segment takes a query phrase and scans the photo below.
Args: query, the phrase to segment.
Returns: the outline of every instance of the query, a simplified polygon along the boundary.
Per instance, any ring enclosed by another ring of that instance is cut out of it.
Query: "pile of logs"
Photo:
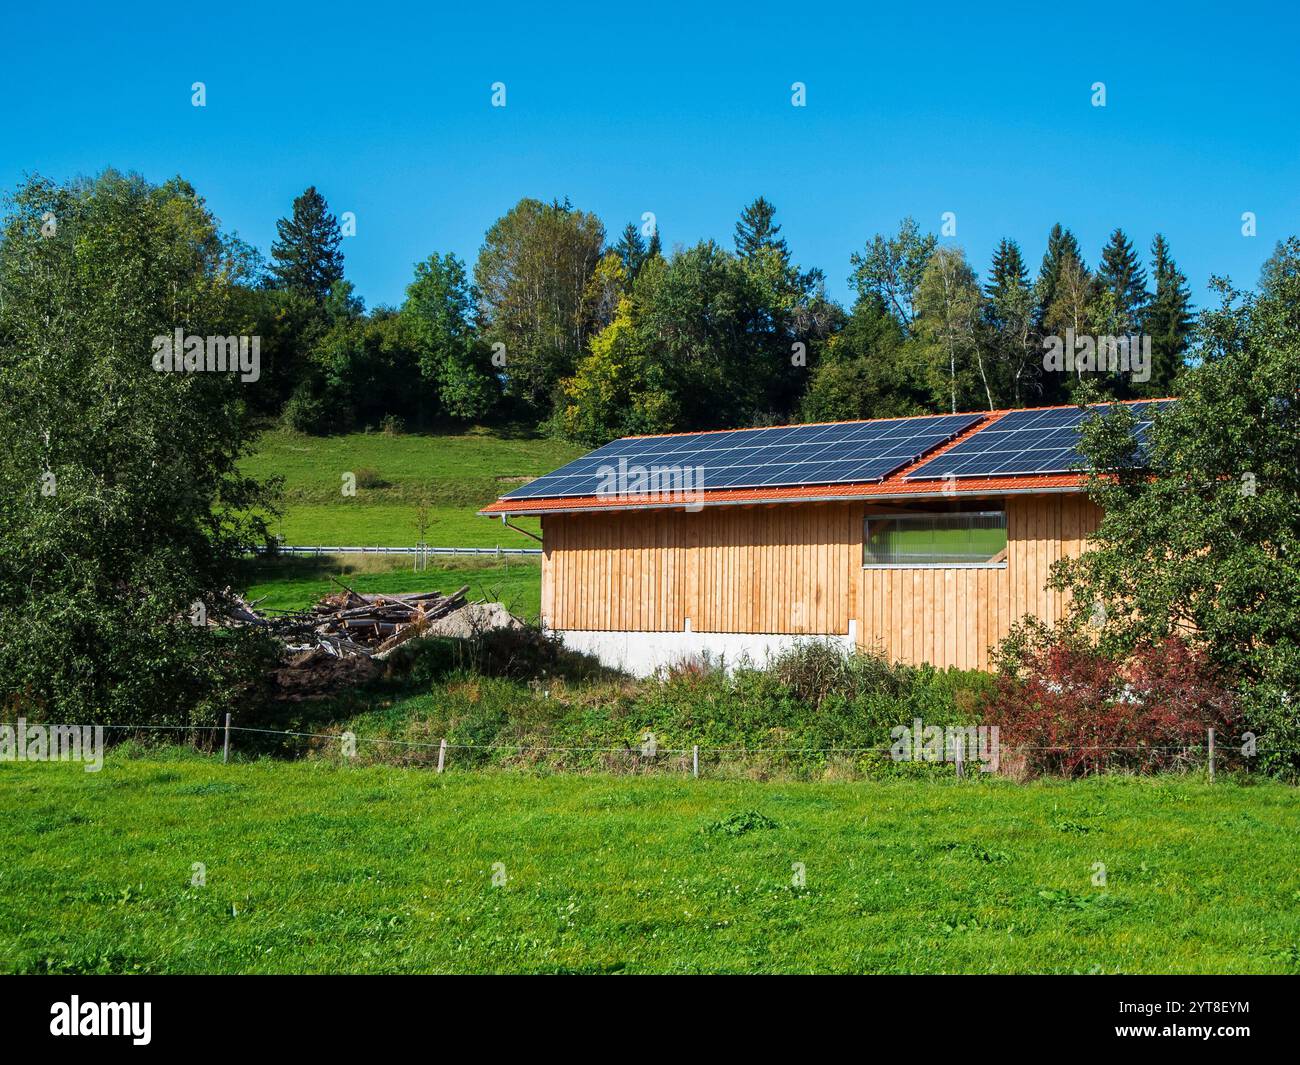
[[[433,622],[464,606],[469,586],[464,586],[448,597],[436,592],[414,593],[403,595],[384,594],[362,595],[348,589],[319,601],[310,612],[319,620],[313,631],[319,636],[330,636],[375,655],[384,654],[409,639],[418,635]]]
[[[382,658],[399,645],[420,634],[434,622],[464,607],[469,585],[449,595],[434,592],[361,595],[337,581],[343,591],[326,597],[307,610],[270,618],[263,617],[249,604],[238,600],[231,621],[263,627],[285,642],[290,652],[301,652],[318,648],[338,657],[357,655]]]

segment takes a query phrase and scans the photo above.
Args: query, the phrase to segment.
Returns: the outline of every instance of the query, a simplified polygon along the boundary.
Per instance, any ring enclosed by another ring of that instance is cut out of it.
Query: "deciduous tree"
[[[523,199],[489,228],[474,269],[480,318],[487,342],[504,344],[504,377],[507,393],[538,412],[546,409],[559,378],[570,374],[594,327],[587,315],[587,285],[603,253],[605,232],[600,219],[564,203]]]
[[[1257,296],[1235,292],[1226,282],[1216,281],[1223,303],[1202,317],[1193,367],[1184,375],[1182,397],[1149,434],[1152,475],[1130,466],[1134,414],[1123,405],[1088,427],[1082,447],[1091,465],[1108,476],[1095,476],[1088,491],[1104,512],[1102,522],[1082,557],[1062,563],[1053,582],[1074,592],[1076,626],[1097,615],[1094,603],[1105,605],[1102,641],[1122,651],[1177,635],[1204,649],[1239,679],[1247,698],[1248,723],[1259,738],[1260,764],[1291,776],[1300,774],[1300,442],[1300,242],[1293,238],[1283,246],[1285,265]]]
[[[942,368],[939,373],[951,412],[957,412],[960,400],[969,387],[966,382],[974,373],[989,409],[995,409],[986,366],[978,341],[978,325],[981,302],[977,277],[959,248],[944,247],[934,251],[915,294],[917,334],[937,350]]]
[[[872,294],[879,296],[904,327],[910,330],[916,314],[916,294],[938,240],[933,234],[923,234],[913,218],[902,219],[897,236],[877,234],[869,241],[863,253],[854,253],[850,259],[853,269],[849,281],[859,299]]]
[[[35,177],[22,185],[6,206],[0,238],[0,415],[9,431],[0,456],[0,693],[28,716],[78,722],[210,723],[264,665],[265,645],[248,630],[223,633],[205,622],[219,615],[245,550],[267,542],[268,487],[243,476],[239,464],[252,439],[242,384],[232,372],[156,370],[153,358],[178,329],[199,342],[246,333],[237,292],[245,277],[201,198],[180,178],[158,186],[108,170],[97,178],[61,186]],[[56,232],[41,231],[46,214],[56,220]]]
[[[421,376],[436,387],[440,412],[454,418],[471,420],[483,417],[491,408],[496,396],[496,379],[492,372],[489,353],[475,331],[475,305],[464,264],[454,255],[434,253],[416,266],[414,279],[408,287],[401,314],[408,326],[417,350]]]

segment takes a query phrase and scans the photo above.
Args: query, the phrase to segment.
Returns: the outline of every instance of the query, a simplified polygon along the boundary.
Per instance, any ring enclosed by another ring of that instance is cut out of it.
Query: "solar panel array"
[[[645,483],[637,480],[634,468],[700,469],[698,484],[693,480],[686,486],[697,490],[867,483],[880,481],[982,420],[980,414],[960,414],[842,423],[619,439],[505,495],[503,499],[556,498],[610,494],[630,494],[646,490]]]
[[[1090,412],[1107,409],[1101,405],[1082,411],[1075,407],[1013,411],[908,474],[906,480],[925,480],[938,478],[1066,473],[1082,469],[1085,461],[1078,449],[1081,425]],[[1145,440],[1155,410],[1168,405],[1168,400],[1127,404],[1138,418],[1133,464],[1143,465],[1146,453]]]

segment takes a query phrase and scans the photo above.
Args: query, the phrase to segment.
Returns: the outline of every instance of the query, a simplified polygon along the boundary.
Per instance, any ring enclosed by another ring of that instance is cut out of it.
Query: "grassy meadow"
[[[429,434],[355,433],[321,438],[274,428],[265,432],[243,468],[250,476],[283,478],[283,515],[272,523],[273,531],[288,545],[409,547],[419,542],[418,511],[427,506],[426,542],[433,547],[538,548],[539,542],[476,512],[521,481],[548,472],[582,453],[582,448],[510,429],[471,428],[459,433]],[[517,616],[535,620],[540,612],[540,564],[535,556],[468,557],[432,556],[425,570],[416,573],[410,556],[363,556],[355,553],[320,557],[289,556],[252,563],[243,590],[267,609],[302,609],[338,587],[329,579],[336,576],[361,593],[452,590],[469,583],[471,598],[503,602]],[[356,475],[356,494],[348,497],[341,492],[343,473]],[[537,519],[519,517],[514,524],[540,534]]]
[[[9,823],[0,841],[0,971],[31,973],[156,972],[573,972],[588,973],[813,972],[1300,973],[1300,843],[1296,790],[1274,785],[1207,784],[1192,778],[1109,778],[1016,785],[1001,780],[768,783],[663,777],[554,776],[271,761],[232,762],[166,749],[131,757],[115,751],[98,774],[69,763],[0,765],[0,798]]]
[[[482,547],[535,547],[537,542],[475,512],[522,481],[553,470],[584,452],[580,447],[526,433],[476,427],[459,433],[429,434],[357,433],[319,437],[277,429],[266,431],[259,439],[258,449],[242,465],[246,473],[262,478],[283,477],[283,516],[274,523],[272,530],[288,544],[312,546],[412,546],[418,542],[417,510],[423,502],[429,509],[425,541],[433,546]],[[356,475],[356,495],[347,497],[341,491],[345,472]],[[538,532],[535,519],[520,519],[516,524]]]

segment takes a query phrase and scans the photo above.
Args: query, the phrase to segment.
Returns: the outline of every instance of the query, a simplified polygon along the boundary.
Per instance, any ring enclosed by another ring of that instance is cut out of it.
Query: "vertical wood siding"
[[[1098,509],[1082,495],[1008,496],[1008,555],[1006,568],[862,568],[863,505],[856,503],[707,508],[700,513],[642,511],[545,516],[541,613],[551,628],[628,631],[682,631],[688,618],[698,632],[844,634],[857,619],[859,645],[903,662],[988,669],[990,648],[1003,639],[1012,623],[1029,613],[1049,622],[1059,619],[1066,605],[1062,596],[1045,587],[1052,563],[1065,555],[1076,557],[1101,518]]]
[[[634,631],[682,631],[688,617],[695,632],[845,634],[853,611],[861,552],[861,507],[854,504],[813,504],[755,508],[707,508],[698,513],[644,511],[601,514],[547,515],[544,520],[542,614],[551,628]]]

